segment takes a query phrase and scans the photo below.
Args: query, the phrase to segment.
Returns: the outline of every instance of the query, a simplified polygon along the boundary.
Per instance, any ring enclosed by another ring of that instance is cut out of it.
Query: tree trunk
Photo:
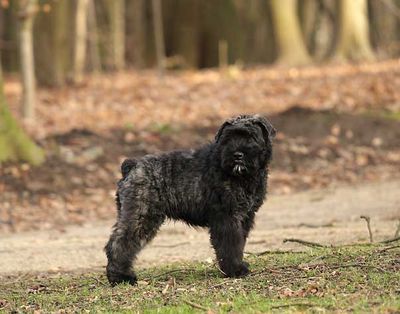
[[[313,0],[303,0],[300,7],[301,11],[301,26],[305,43],[308,48],[308,52],[309,50],[312,55],[315,50],[315,39],[317,24],[319,13],[320,8],[319,1]]]
[[[19,71],[20,67],[19,48],[19,40],[15,40],[19,37],[19,22],[16,18],[20,6],[19,1],[8,1],[6,7],[0,4],[0,11],[2,16],[0,18],[0,22],[3,26],[2,34],[0,42],[1,44],[0,50],[2,51],[2,55],[3,67],[4,71],[15,72]]]
[[[79,83],[82,81],[86,58],[86,53],[87,31],[87,26],[88,8],[89,0],[76,0],[75,31],[75,36],[74,59],[74,67],[73,79],[74,83]]]
[[[242,61],[246,64],[257,63],[272,63],[276,58],[276,49],[273,38],[274,38],[271,15],[271,9],[269,5],[264,5],[267,3],[263,0],[259,1],[247,1],[238,0],[234,1],[240,24],[239,26],[242,33],[240,44],[242,47]]]
[[[141,68],[145,67],[146,63],[145,57],[146,51],[146,28],[147,24],[146,17],[146,5],[145,0],[136,0],[127,2],[126,16],[127,22],[127,49],[126,54],[128,61],[132,63],[136,68]]]
[[[370,25],[371,39],[374,49],[380,57],[396,57],[399,49],[398,44],[396,45],[397,38],[400,33],[398,32],[399,28],[398,21],[400,21],[400,14],[396,16],[394,12],[400,13],[400,7],[396,7],[396,2],[392,0],[387,0],[379,1],[373,0],[369,2],[371,15],[370,20]]]
[[[201,5],[199,0],[187,0],[183,1],[174,1],[173,11],[171,15],[177,18],[172,18],[173,24],[172,31],[172,35],[168,44],[171,48],[172,53],[182,58],[183,65],[193,68],[198,68],[200,59],[200,51],[199,47],[200,39],[200,13]]]
[[[3,92],[3,84],[1,67],[0,63],[0,163],[6,161],[17,161],[19,160],[27,162],[33,165],[40,165],[44,160],[44,153],[24,132],[21,127],[20,128],[12,116],[7,106]]]
[[[110,29],[111,49],[110,53],[111,57],[111,67],[117,70],[122,70],[125,66],[125,16],[124,18],[125,10],[125,4],[124,0],[107,0],[107,5],[109,17]]]
[[[200,67],[211,67],[218,66],[219,58],[218,50],[219,42],[226,41],[227,45],[228,63],[231,64],[239,60],[243,60],[243,38],[239,15],[233,0],[219,0],[217,1],[200,1],[200,6],[201,10],[200,21],[201,30],[200,35],[200,46],[202,50],[200,57]]]
[[[275,35],[279,49],[277,64],[278,63],[289,65],[303,65],[311,62],[310,57],[307,51],[302,37],[300,25],[297,15],[297,0],[271,0],[271,5],[272,13]]]
[[[37,18],[34,28],[34,40],[35,52],[36,76],[40,84],[51,86],[62,86],[67,80],[68,76],[68,72],[71,68],[72,52],[71,46],[72,40],[73,18],[70,10],[72,2],[68,0],[59,0],[55,1],[51,1],[51,10],[48,12],[41,11]]]
[[[165,56],[164,35],[163,26],[162,13],[161,0],[152,0],[153,16],[155,43],[159,75],[162,76],[164,71],[165,63]]]
[[[22,114],[24,118],[33,119],[35,114],[35,73],[34,66],[33,43],[32,33],[34,16],[37,9],[37,0],[26,0],[21,3],[21,8],[19,16],[20,18],[20,55],[21,63],[22,85],[23,92],[22,95]]]
[[[91,70],[96,73],[98,73],[102,70],[100,54],[99,43],[98,29],[96,13],[95,0],[89,0],[88,9],[88,40],[90,56],[90,60]]]
[[[367,11],[367,0],[340,0],[338,9],[339,11],[339,20],[337,41],[334,55],[334,59],[339,61],[348,60],[357,61],[374,59],[374,55],[370,45],[369,36],[369,29]]]

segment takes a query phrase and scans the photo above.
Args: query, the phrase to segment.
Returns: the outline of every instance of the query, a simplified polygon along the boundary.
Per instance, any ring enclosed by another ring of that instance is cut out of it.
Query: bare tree
[[[299,20],[297,14],[297,0],[271,0],[271,5],[273,21],[273,25],[279,51],[277,63],[292,65],[297,65],[306,64],[311,62],[310,58],[303,40]]]
[[[89,45],[90,57],[91,70],[96,73],[101,72],[101,63],[99,47],[98,29],[95,4],[95,0],[89,0],[88,15],[88,41]]]
[[[338,4],[339,20],[337,41],[334,55],[334,59],[341,61],[342,60],[351,60],[355,61],[364,60],[370,60],[374,58],[369,39],[369,28],[367,12],[367,0],[340,0]]]
[[[125,4],[124,0],[107,0],[109,19],[110,24],[111,48],[111,59],[112,67],[117,70],[122,70],[125,66],[125,19],[124,14],[125,8]]]
[[[87,27],[88,8],[89,0],[76,0],[75,23],[75,33],[73,69],[73,80],[75,83],[79,83],[82,81],[86,58]]]
[[[60,86],[64,85],[71,74],[73,57],[73,39],[74,12],[72,10],[72,1],[68,0],[58,0],[56,1],[49,1],[49,5],[47,11],[41,10],[35,19],[34,32],[35,63],[36,67],[36,78],[40,84],[51,86]]]
[[[157,58],[158,68],[160,76],[162,76],[164,71],[165,63],[165,55],[164,36],[162,16],[162,9],[160,0],[152,0],[153,16],[154,30],[155,38],[155,42]]]
[[[34,65],[33,42],[33,37],[32,33],[33,29],[33,22],[37,9],[37,0],[23,0],[20,3],[19,19],[20,17],[20,56],[22,80],[22,87],[23,91],[22,100],[22,113],[24,118],[33,119],[35,114],[35,74]]]
[[[133,40],[133,49],[134,63],[136,67],[141,68],[145,66],[146,62],[145,57],[146,49],[146,24],[145,7],[146,9],[145,1],[147,0],[136,0],[131,3],[131,8],[132,12],[130,12],[130,16],[132,16]]]

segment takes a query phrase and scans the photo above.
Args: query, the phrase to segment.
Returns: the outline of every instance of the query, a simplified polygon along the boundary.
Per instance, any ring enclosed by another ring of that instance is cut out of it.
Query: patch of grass
[[[367,117],[379,117],[390,120],[400,121],[400,111],[392,111],[384,109],[380,109],[382,110],[365,110],[364,113]]]
[[[246,313],[269,312],[304,312],[327,311],[350,312],[396,312],[400,310],[400,249],[395,247],[384,251],[378,246],[356,246],[337,248],[318,248],[299,253],[269,253],[262,256],[248,256],[252,271],[250,276],[239,279],[223,278],[215,266],[203,263],[176,264],[138,271],[139,281],[136,287],[123,284],[113,288],[109,286],[103,273],[91,272],[80,274],[40,274],[3,278],[0,282],[0,311],[32,312],[38,310],[49,312],[64,310],[68,312],[115,312],[128,313],[132,312],[149,313],[235,312]]]
[[[150,132],[151,131],[162,135],[165,135],[173,133],[177,131],[171,124],[155,123],[149,127]]]
[[[395,112],[389,111],[385,111],[383,115],[385,118],[394,120],[399,121],[400,121],[400,111]]]
[[[129,130],[134,130],[135,126],[133,123],[129,122],[128,122],[124,124],[124,129]]]

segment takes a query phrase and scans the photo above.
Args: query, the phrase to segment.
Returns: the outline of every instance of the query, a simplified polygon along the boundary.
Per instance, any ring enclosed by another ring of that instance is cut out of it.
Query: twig
[[[156,275],[157,276],[154,276],[150,277],[152,278],[147,278],[143,280],[148,280],[157,278],[162,277],[166,275],[173,274],[171,273],[184,272],[188,270],[189,269],[177,269],[169,271]]]
[[[370,243],[373,243],[373,237],[370,225],[370,218],[369,216],[361,215],[360,218],[365,220],[366,221],[369,234],[370,239]]]
[[[382,272],[387,272],[384,269],[377,266],[369,265],[354,263],[352,264],[334,265],[332,265],[331,269],[344,268],[353,267],[368,268],[372,268],[378,270]]]
[[[262,244],[266,242],[265,240],[260,240],[256,241],[248,241],[247,244]]]
[[[217,269],[225,276],[227,276],[227,274],[220,268],[218,264],[215,264]]]
[[[315,306],[315,304],[309,303],[292,303],[290,304],[284,304],[270,307],[272,308],[270,309],[277,309],[285,307],[300,306],[306,306],[310,307]]]
[[[334,225],[331,221],[330,223],[322,224],[321,225],[315,224],[301,223],[297,226],[299,227],[316,228],[322,228],[329,227],[333,227]]]
[[[105,283],[99,279],[93,276],[88,277],[94,280],[99,284],[104,286],[107,284]]]
[[[178,243],[170,245],[153,245],[153,247],[164,248],[171,248],[180,246],[188,244],[190,244],[190,242],[180,242],[182,243]]]
[[[299,239],[292,238],[288,238],[283,240],[283,243],[289,242],[293,242],[297,243],[302,244],[309,247],[324,247],[324,248],[328,247],[328,246],[313,242],[306,241]]]
[[[223,285],[231,281],[231,279],[227,279],[225,280],[220,283],[214,285],[208,288],[210,288],[210,289],[218,287]]]
[[[397,241],[399,241],[400,240],[400,236],[390,239],[382,241],[378,242],[380,243],[385,244],[391,243]]]
[[[264,250],[266,251],[256,252],[243,252],[246,254],[256,256],[262,256],[268,254],[285,254],[289,253],[291,254],[295,254],[306,253],[303,251],[296,251],[286,250],[288,251],[282,250]]]
[[[400,245],[393,245],[395,246],[390,246],[382,249],[378,251],[380,253],[385,252],[389,250],[395,249],[396,248],[400,248]]]
[[[397,238],[400,234],[400,219],[399,219],[397,228],[394,235],[394,238]]]
[[[344,264],[326,264],[320,263],[322,264],[306,265],[285,265],[278,267],[272,268],[268,268],[257,271],[250,274],[251,276],[258,275],[262,274],[268,271],[273,273],[280,272],[280,270],[289,269],[303,271],[306,269],[313,269],[321,266],[330,269],[346,268],[350,267],[371,268],[378,270],[382,272],[387,272],[384,269],[377,266],[362,264],[358,263]]]
[[[210,310],[209,309],[200,305],[187,300],[184,300],[183,302],[195,308],[200,309],[206,311]]]

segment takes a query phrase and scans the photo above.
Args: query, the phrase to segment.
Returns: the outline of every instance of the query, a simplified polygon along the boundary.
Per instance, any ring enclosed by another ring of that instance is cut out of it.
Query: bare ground
[[[295,238],[327,244],[365,242],[369,240],[365,222],[360,219],[360,215],[367,215],[371,217],[372,232],[376,241],[393,237],[400,218],[400,180],[359,185],[332,187],[328,189],[313,190],[289,195],[272,195],[258,213],[255,228],[250,237],[246,248],[246,252],[258,252],[269,249],[300,249],[299,244],[281,242],[286,238]],[[37,231],[15,234],[3,235],[0,244],[0,274],[6,276],[10,274],[40,271],[69,271],[98,268],[104,268],[106,261],[102,249],[108,237],[113,221],[67,227],[64,232],[54,231]],[[211,261],[214,256],[205,230],[196,230],[179,223],[168,222],[164,225],[156,238],[140,255],[136,265],[144,267],[177,261],[187,261],[192,260]]]

